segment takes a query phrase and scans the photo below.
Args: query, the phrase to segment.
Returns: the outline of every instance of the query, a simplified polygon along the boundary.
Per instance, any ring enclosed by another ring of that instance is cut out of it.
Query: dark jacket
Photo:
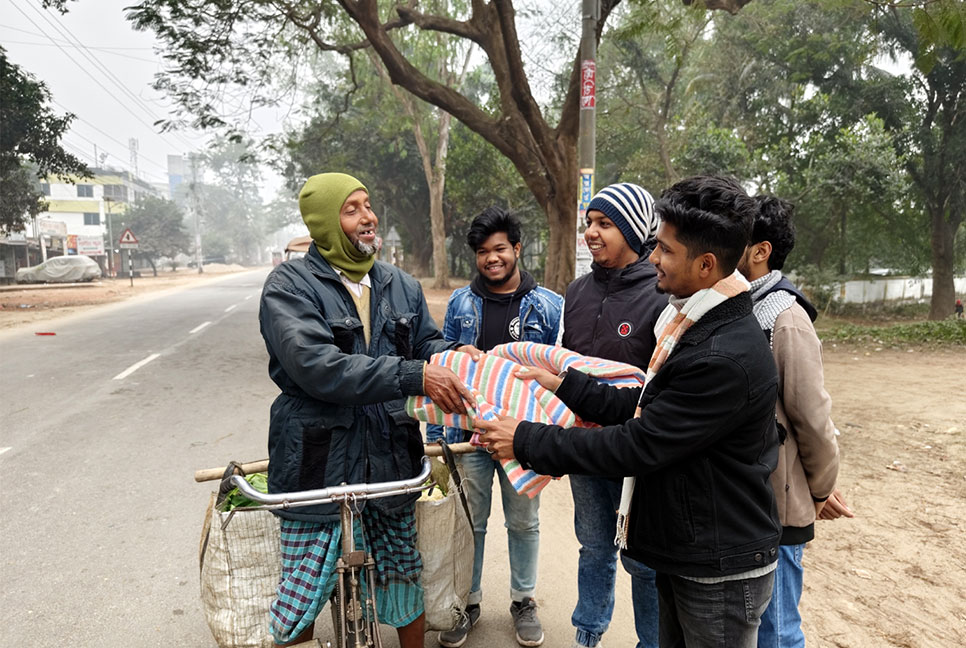
[[[581,354],[624,362],[646,370],[655,344],[654,326],[661,313],[668,304],[667,296],[656,291],[656,271],[645,254],[639,260],[624,268],[612,270],[593,264],[592,271],[574,280],[568,287],[565,299],[562,345],[566,348]]]
[[[599,384],[578,372],[568,372],[556,394],[582,418],[608,426],[599,429],[563,428],[524,422],[517,427],[513,452],[524,466],[544,474],[558,475],[570,473],[638,477],[631,511],[627,555],[665,574],[700,577],[715,577],[741,573],[776,561],[780,526],[769,478],[776,465],[778,445],[774,416],[778,379],[771,353],[751,310],[751,298],[746,292],[712,309],[683,335],[671,355],[644,389],[619,389]],[[639,396],[643,415],[633,418]]]
[[[417,422],[405,415],[404,397],[422,393],[423,363],[431,354],[458,346],[443,340],[429,313],[419,282],[393,266],[377,261],[368,274],[371,280],[370,322],[371,340],[366,350],[363,326],[350,295],[334,269],[322,258],[313,244],[305,257],[278,265],[268,276],[262,293],[259,317],[262,335],[269,353],[269,375],[282,391],[272,405],[269,438],[269,492],[283,492],[321,488],[346,483],[378,482],[408,478],[417,474],[423,445]],[[283,518],[317,521],[338,520],[338,504],[327,504],[278,512]],[[413,501],[418,494],[369,501],[380,510],[392,510]]]

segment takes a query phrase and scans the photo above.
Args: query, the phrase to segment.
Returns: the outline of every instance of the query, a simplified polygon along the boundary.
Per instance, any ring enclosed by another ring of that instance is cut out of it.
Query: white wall
[[[839,285],[837,301],[848,303],[868,303],[882,301],[925,301],[932,297],[932,278],[890,277],[848,281]],[[966,277],[954,278],[955,291],[957,295],[966,294]]]

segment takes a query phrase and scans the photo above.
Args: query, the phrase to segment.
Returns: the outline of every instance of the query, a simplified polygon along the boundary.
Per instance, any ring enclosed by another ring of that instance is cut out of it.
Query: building
[[[105,247],[107,241],[113,241],[115,247],[123,229],[123,217],[129,206],[145,195],[162,195],[158,188],[126,171],[92,168],[93,178],[70,177],[66,180],[50,175],[39,186],[47,201],[47,210],[39,214],[33,222],[28,224],[25,232],[11,234],[5,238],[0,238],[0,283],[12,283],[18,268],[34,265],[51,256],[66,254],[84,254],[97,260],[106,275],[117,275],[117,269],[123,267],[118,249],[109,259]]]

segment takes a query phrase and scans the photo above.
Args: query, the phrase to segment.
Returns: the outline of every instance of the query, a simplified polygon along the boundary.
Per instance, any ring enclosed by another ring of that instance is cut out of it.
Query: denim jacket
[[[522,297],[520,305],[521,336],[519,340],[547,344],[555,344],[557,340],[563,311],[563,297],[548,289],[538,286]],[[475,345],[478,341],[482,326],[483,298],[473,292],[468,285],[455,291],[449,299],[443,327],[443,335],[446,340]],[[465,431],[455,428],[446,428],[445,438],[448,443],[464,441]],[[443,426],[429,425],[427,429],[427,439],[432,442],[443,437]]]

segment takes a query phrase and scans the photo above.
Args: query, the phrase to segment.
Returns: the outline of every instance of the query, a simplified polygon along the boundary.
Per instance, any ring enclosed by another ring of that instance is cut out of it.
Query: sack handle
[[[241,463],[234,461],[229,461],[223,474],[217,496],[216,505],[220,506],[226,498],[229,492],[235,488],[231,483],[230,479],[234,474],[238,474],[244,477],[246,474]]]
[[[462,480],[456,463],[454,454],[444,439],[439,439],[437,442],[441,448],[444,460],[449,470],[455,486],[460,498],[463,508],[472,528],[473,521],[463,489],[462,484]]]

